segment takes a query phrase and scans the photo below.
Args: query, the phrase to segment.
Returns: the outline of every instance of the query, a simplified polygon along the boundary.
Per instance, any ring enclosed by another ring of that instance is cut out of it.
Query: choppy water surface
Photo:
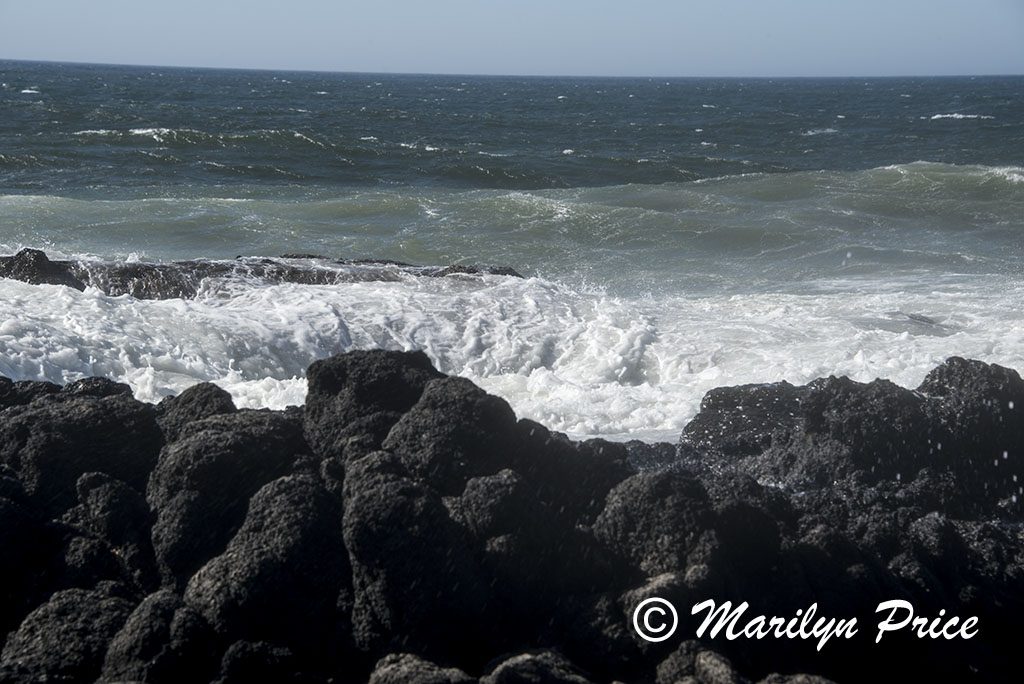
[[[314,359],[355,348],[424,349],[444,372],[463,375],[509,400],[517,412],[576,435],[675,439],[707,390],[718,385],[783,380],[799,383],[830,373],[916,385],[930,368],[954,353],[1024,369],[1024,327],[1019,304],[1024,286],[1024,78],[753,80],[534,79],[253,72],[0,62],[0,253],[32,246],[100,271],[112,263],[314,254],[326,259],[282,260],[288,267],[329,269],[337,258],[383,258],[421,265],[510,265],[525,276],[463,275],[428,277],[396,267],[388,278],[304,284],[233,275],[205,279],[194,296],[154,300],[0,279],[0,372],[18,379],[69,380],[96,373],[128,381],[141,398],[154,401],[204,379],[220,383],[243,405],[276,407],[304,401],[304,368]]]

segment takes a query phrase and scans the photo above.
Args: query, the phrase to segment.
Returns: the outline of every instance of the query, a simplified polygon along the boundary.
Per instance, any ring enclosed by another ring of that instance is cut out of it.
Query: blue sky
[[[178,0],[170,3],[151,0],[0,0],[0,58],[113,63],[344,71],[569,75],[700,76],[831,76],[999,74],[1024,74],[1024,0],[636,0],[612,2],[604,0],[353,0]]]

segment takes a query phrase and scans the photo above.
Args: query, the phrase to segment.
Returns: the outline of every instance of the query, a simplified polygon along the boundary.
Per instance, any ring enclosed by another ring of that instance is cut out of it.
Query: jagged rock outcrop
[[[1024,420],[1024,381],[1012,370],[952,357],[915,389],[829,377],[799,388],[785,383],[714,389],[676,446],[576,442],[514,415],[508,405],[464,380],[437,373],[424,354],[375,351],[346,354],[312,364],[306,407],[281,411],[238,410],[223,389],[201,384],[155,407],[138,402],[119,383],[89,378],[65,386],[0,380],[0,550],[5,568],[0,617],[0,682],[41,681],[376,682],[763,682],[769,684],[909,680],[1016,681],[1016,620],[1024,611]],[[858,620],[861,633],[816,647],[816,639],[699,637],[691,607],[706,600],[751,604],[738,628],[757,615],[791,618],[815,605],[819,615]],[[980,628],[973,639],[920,639],[904,630],[874,643],[877,604],[896,599],[907,601],[920,616],[977,616]],[[680,616],[678,633],[666,642],[646,642],[633,629],[634,610],[652,596],[672,601]]]

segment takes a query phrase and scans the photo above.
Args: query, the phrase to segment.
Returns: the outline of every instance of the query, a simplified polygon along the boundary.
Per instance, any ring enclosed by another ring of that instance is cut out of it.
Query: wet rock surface
[[[444,377],[422,353],[356,352],[312,364],[306,407],[277,412],[241,410],[217,387],[202,384],[155,407],[135,401],[123,385],[94,377],[65,386],[0,379],[0,553],[5,567],[0,617],[0,682],[56,681],[337,682],[698,682],[1017,681],[1017,619],[1024,613],[1024,419],[1024,381],[1011,370],[954,357],[934,370],[916,390],[830,377],[798,387],[783,383],[714,389],[676,446],[571,441],[529,420],[518,420],[506,403],[462,379]],[[832,637],[818,649],[818,638],[697,636],[704,615],[690,610],[706,600],[749,604],[736,629],[758,616],[791,618],[814,609],[819,617],[857,620],[858,634]],[[907,628],[875,640],[880,602],[902,600],[923,618],[977,617],[977,634],[971,638],[918,638]],[[634,610],[652,596],[671,601],[680,615],[678,631],[664,642],[643,641],[633,629]],[[6,272],[41,264],[38,255],[28,255]]]
[[[0,257],[0,277],[19,280],[32,284],[49,284],[62,285],[82,291],[87,287],[96,287],[109,296],[129,295],[139,299],[194,298],[208,280],[240,278],[269,283],[289,283],[311,285],[327,285],[350,282],[395,281],[406,275],[432,277],[496,275],[523,278],[509,266],[498,267],[459,265],[423,267],[385,259],[336,259],[310,254],[287,254],[278,258],[238,257],[233,260],[196,260],[164,263],[52,260],[41,250],[26,248],[13,255]]]

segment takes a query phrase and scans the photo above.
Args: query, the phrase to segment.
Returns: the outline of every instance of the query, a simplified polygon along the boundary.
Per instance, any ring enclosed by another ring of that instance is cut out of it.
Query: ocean
[[[954,354],[1024,370],[1024,77],[792,79],[623,79],[344,74],[0,62],[0,255],[31,247],[98,273],[127,264],[152,263],[194,272],[197,288],[187,295],[150,299],[103,290],[101,277],[84,290],[0,279],[0,373],[17,380],[69,381],[96,374],[127,382],[141,400],[156,402],[202,380],[230,390],[239,406],[276,408],[305,402],[304,369],[314,360],[355,349],[422,349],[444,373],[464,376],[509,402],[517,413],[575,437],[675,441],[711,387],[783,380],[796,384],[832,374],[915,387],[930,369]],[[253,263],[338,273],[329,284],[287,281],[232,267],[200,278],[194,262]],[[425,267],[475,266],[440,277],[390,261]],[[507,265],[523,277],[486,270]]]

